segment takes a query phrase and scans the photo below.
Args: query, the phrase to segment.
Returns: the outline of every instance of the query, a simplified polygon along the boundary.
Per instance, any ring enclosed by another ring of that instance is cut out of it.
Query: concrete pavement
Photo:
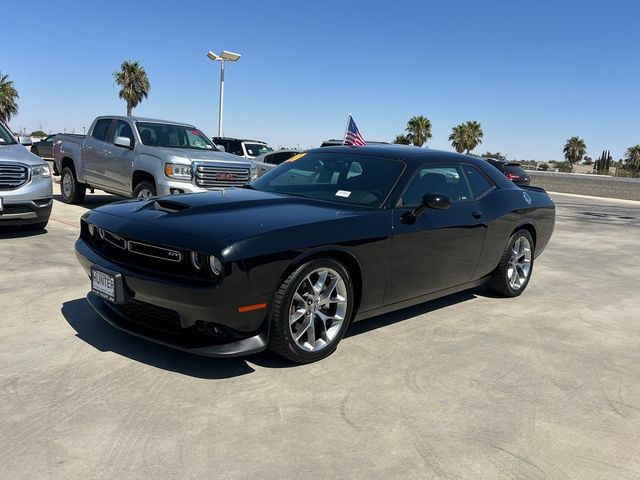
[[[56,203],[47,234],[0,233],[0,479],[73,479],[212,478],[227,479],[340,478],[361,479],[384,478],[536,478],[640,478],[640,297],[638,290],[640,263],[640,203],[557,195],[558,224],[550,245],[536,263],[531,283],[523,296],[513,299],[493,298],[481,290],[467,292],[355,324],[334,355],[313,365],[292,366],[267,353],[243,359],[222,360],[201,358],[157,346],[115,330],[99,319],[84,299],[90,284],[74,258],[73,248],[83,207]],[[116,199],[109,195],[87,195],[89,208]]]

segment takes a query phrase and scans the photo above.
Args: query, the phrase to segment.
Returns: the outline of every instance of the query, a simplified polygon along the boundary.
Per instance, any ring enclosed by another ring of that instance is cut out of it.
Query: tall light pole
[[[220,54],[216,54],[211,51],[207,52],[207,57],[213,61],[221,61],[220,86],[219,113],[218,133],[218,137],[223,137],[223,113],[224,91],[224,69],[226,61],[238,61],[242,55],[224,50]]]

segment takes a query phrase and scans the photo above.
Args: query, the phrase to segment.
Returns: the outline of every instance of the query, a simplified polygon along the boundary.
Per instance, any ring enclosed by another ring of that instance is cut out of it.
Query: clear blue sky
[[[589,154],[595,158],[606,147],[618,159],[627,147],[640,142],[640,38],[637,25],[640,8],[635,1],[457,1],[367,2],[219,1],[157,2],[113,0],[106,2],[29,2],[29,6],[4,9],[1,31],[0,72],[9,74],[20,94],[20,113],[11,122],[12,129],[81,130],[98,114],[125,113],[125,103],[118,98],[112,75],[124,59],[138,60],[146,69],[152,85],[150,96],[134,112],[139,115],[194,123],[211,136],[217,132],[219,66],[205,57],[206,51],[226,49],[244,54],[240,61],[227,67],[225,105],[225,135],[265,139],[275,146],[317,146],[323,139],[342,137],[348,112],[352,113],[363,135],[370,140],[390,140],[405,127],[408,118],[419,113],[428,117],[433,123],[432,148],[451,149],[447,138],[453,126],[466,120],[481,121],[486,138],[477,151],[500,151],[518,159],[561,159],[564,140],[576,134],[586,139]]]

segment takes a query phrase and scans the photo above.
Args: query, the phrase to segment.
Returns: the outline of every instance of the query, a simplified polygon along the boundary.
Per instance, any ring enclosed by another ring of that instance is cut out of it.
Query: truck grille
[[[19,164],[0,164],[0,190],[11,190],[16,189],[27,183],[29,175],[27,167]]]
[[[222,188],[240,186],[247,184],[250,180],[251,173],[249,168],[235,167],[226,167],[198,165],[195,170],[195,181],[197,186],[204,188]]]

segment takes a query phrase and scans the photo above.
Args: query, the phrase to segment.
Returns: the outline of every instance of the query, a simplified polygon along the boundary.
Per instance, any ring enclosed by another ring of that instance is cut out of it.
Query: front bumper
[[[24,225],[44,222],[47,221],[51,213],[53,200],[52,182],[50,177],[42,178],[35,177],[30,179],[26,184],[18,188],[11,190],[0,190],[0,195],[3,207],[0,211],[0,226]]]
[[[248,285],[243,288],[238,280],[232,281],[231,277],[244,278],[244,273],[239,271],[228,277],[230,285],[223,287],[227,279],[217,286],[198,282],[174,282],[138,272],[116,264],[98,254],[81,239],[76,242],[76,256],[89,276],[94,266],[107,271],[118,272],[122,277],[126,301],[120,305],[113,304],[89,292],[87,298],[90,304],[102,318],[115,327],[147,340],[194,354],[217,357],[246,355],[265,350],[267,343],[266,310],[238,313],[238,302],[265,303],[266,299],[254,295]],[[216,337],[203,333],[214,331],[221,333]]]

